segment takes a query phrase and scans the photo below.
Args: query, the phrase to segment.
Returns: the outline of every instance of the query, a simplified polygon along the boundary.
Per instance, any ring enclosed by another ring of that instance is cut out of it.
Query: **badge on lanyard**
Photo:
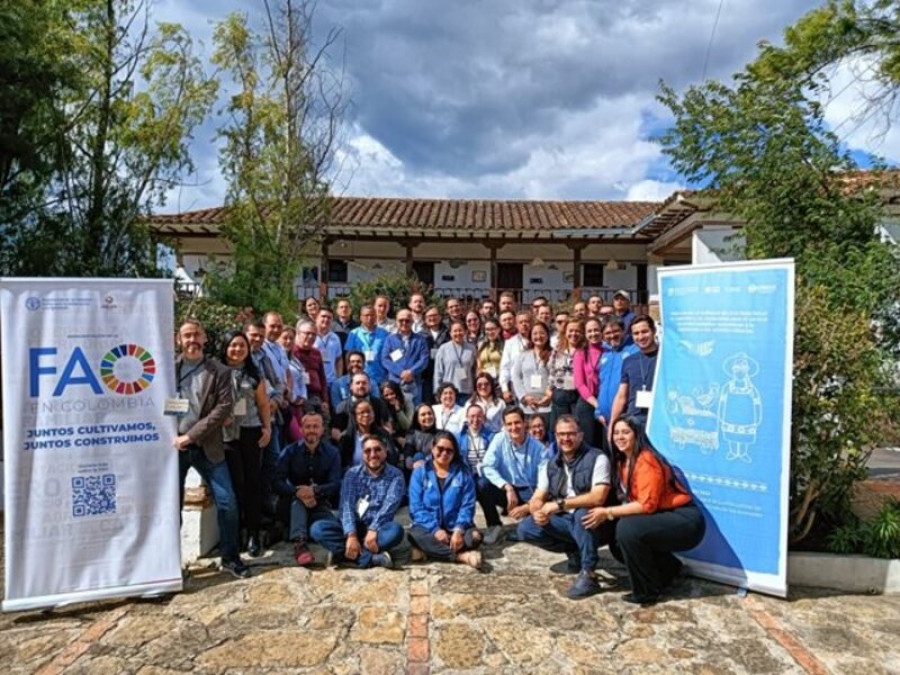
[[[649,409],[652,404],[652,390],[641,389],[637,392],[636,399],[636,407],[641,408]]]
[[[403,357],[403,353],[402,349],[398,348],[390,352],[390,358],[395,362],[399,361]]]
[[[180,416],[186,415],[189,411],[189,400],[185,398],[175,397],[173,398],[165,398],[163,414],[167,415]]]
[[[358,517],[362,518],[367,511],[370,503],[367,495],[357,500],[356,509]]]

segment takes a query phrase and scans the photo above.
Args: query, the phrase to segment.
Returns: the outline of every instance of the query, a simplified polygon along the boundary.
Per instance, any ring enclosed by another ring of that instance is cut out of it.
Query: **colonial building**
[[[740,222],[727,214],[716,212],[702,192],[678,191],[663,202],[589,201],[507,201],[334,197],[328,222],[322,226],[316,254],[311,256],[296,287],[298,297],[317,295],[331,298],[346,294],[351,284],[394,271],[415,275],[440,295],[475,299],[494,297],[503,290],[512,290],[523,302],[541,294],[555,302],[596,293],[609,300],[616,290],[628,289],[635,304],[645,304],[655,291],[657,266],[739,258]],[[153,234],[174,244],[181,281],[188,287],[199,285],[212,260],[229,256],[228,244],[218,233],[227,212],[222,207],[154,217],[150,223]],[[899,207],[896,192],[885,193],[885,233],[896,238]]]

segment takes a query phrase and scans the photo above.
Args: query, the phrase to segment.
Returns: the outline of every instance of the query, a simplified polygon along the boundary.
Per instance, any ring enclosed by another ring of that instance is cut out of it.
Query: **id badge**
[[[303,380],[304,384],[308,386],[310,383],[310,374],[306,371],[304,371],[303,376]]]
[[[356,510],[358,517],[362,518],[367,511],[369,506],[369,501],[367,496],[358,500],[356,506]]]
[[[455,379],[462,381],[467,381],[469,378],[469,369],[465,367],[459,367],[459,366],[454,369],[455,371]]]
[[[169,398],[165,399],[163,413],[166,415],[183,416],[189,412],[189,399],[174,397],[176,398]]]
[[[395,362],[399,361],[403,357],[403,353],[402,349],[398,348],[390,352],[390,358]]]
[[[375,360],[375,354],[374,350],[368,350],[364,352],[364,357],[367,362],[370,362]]]
[[[235,402],[233,409],[233,414],[237,416],[243,416],[247,414],[247,403],[246,399],[242,398]]]
[[[542,375],[538,374],[532,374],[529,378],[529,387],[532,389],[543,389],[543,379]]]
[[[652,390],[644,390],[637,391],[636,402],[636,407],[641,408],[650,409],[652,402]]]

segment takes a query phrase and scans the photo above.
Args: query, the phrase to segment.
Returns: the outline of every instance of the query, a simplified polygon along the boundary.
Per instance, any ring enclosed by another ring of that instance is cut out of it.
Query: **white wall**
[[[705,226],[694,231],[692,235],[692,264],[701,264],[745,260],[744,250],[745,239],[738,229],[730,226],[717,226]]]

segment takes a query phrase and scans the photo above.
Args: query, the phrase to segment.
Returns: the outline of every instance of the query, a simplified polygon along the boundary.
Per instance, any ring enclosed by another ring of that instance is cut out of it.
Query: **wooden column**
[[[413,251],[417,244],[407,240],[402,243],[405,247],[406,255],[405,263],[406,269],[406,274],[408,277],[412,277],[414,273],[414,268],[413,261],[414,263]]]
[[[319,290],[320,302],[327,305],[328,291],[329,247],[333,240],[327,237],[323,237],[321,243],[321,258],[320,269]]]
[[[567,246],[573,251],[573,297],[576,302],[582,300],[582,252],[587,244],[579,242],[580,243],[568,243]]]
[[[486,245],[490,252],[490,261],[489,265],[490,269],[489,273],[490,293],[491,298],[492,298],[496,304],[499,300],[499,293],[497,287],[498,276],[497,253],[503,244],[492,242],[488,242]]]

